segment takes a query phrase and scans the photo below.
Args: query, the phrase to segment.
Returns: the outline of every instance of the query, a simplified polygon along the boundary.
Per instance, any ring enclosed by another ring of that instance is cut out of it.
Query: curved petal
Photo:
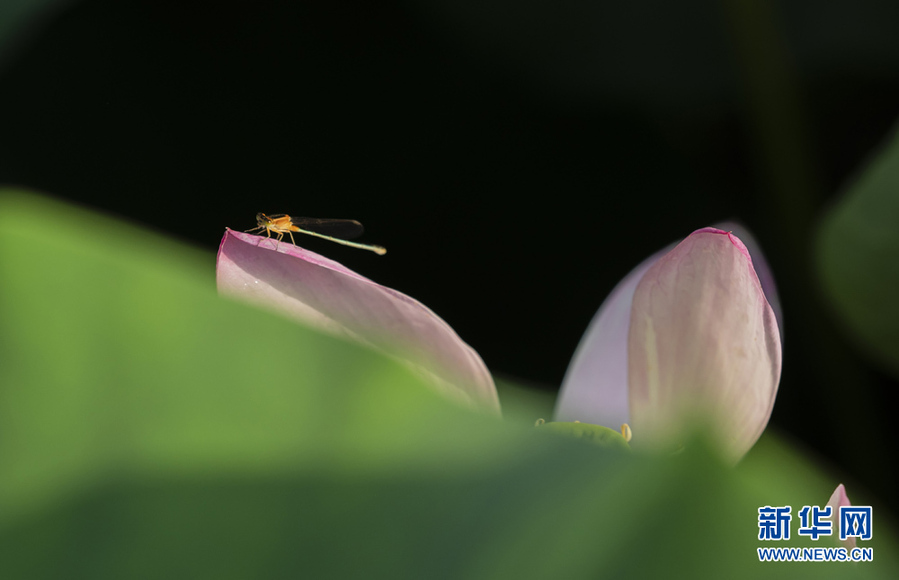
[[[715,228],[733,233],[738,238],[744,243],[750,255],[762,288],[768,301],[771,306],[778,324],[781,341],[783,344],[784,332],[784,323],[782,310],[773,275],[759,244],[746,227],[736,222],[723,222],[714,226]]]
[[[846,493],[844,485],[841,483],[836,488],[827,503],[832,509],[831,520],[839,525],[840,520],[839,513],[840,507],[850,507],[851,503]],[[856,547],[856,537],[850,536],[841,542],[846,546],[852,548]],[[839,537],[836,531],[838,525],[834,525],[834,536]]]
[[[826,504],[833,508],[833,513],[837,514],[839,510],[839,507],[847,506],[851,506],[851,503],[846,493],[844,485],[841,483],[836,488]]]
[[[564,378],[556,407],[555,421],[579,421],[601,425],[614,429],[629,421],[627,362],[627,345],[632,299],[638,283],[649,268],[673,248],[673,244],[639,264],[614,288],[595,315],[577,348]]]
[[[734,459],[739,459],[756,441],[766,425],[772,410],[781,372],[781,342],[774,313],[766,298],[745,245],[734,234],[714,228],[705,228],[696,231],[646,271],[634,294],[628,343],[629,402],[635,442],[663,439],[700,416],[717,428],[725,448]]]
[[[424,376],[443,394],[498,413],[499,403],[492,377],[478,354],[458,337],[449,325],[421,303],[397,291],[375,283],[338,263],[289,243],[279,243],[269,238],[228,230],[222,239],[217,260],[217,284],[220,292],[288,315],[306,324],[374,346],[407,363]]]

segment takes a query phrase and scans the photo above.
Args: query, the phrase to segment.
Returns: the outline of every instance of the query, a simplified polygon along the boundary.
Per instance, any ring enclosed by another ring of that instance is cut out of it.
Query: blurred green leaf
[[[599,447],[473,413],[440,399],[399,364],[372,351],[216,296],[212,281],[213,257],[78,209],[22,192],[0,192],[0,557],[3,578],[456,578],[728,577],[817,578],[843,577],[849,572],[884,578],[896,576],[895,550],[886,525],[878,524],[874,564],[760,564],[757,560],[757,508],[800,491],[781,457],[768,463],[764,454],[754,459],[751,476],[725,467],[699,442],[688,444],[685,453],[661,458]],[[803,500],[816,505],[826,501],[815,488]]]
[[[818,263],[824,289],[842,320],[858,343],[895,375],[899,377],[899,135],[894,135],[887,147],[875,158],[822,222],[817,242]]]
[[[15,479],[0,477],[0,511],[5,517],[51,499],[74,479],[90,484],[98,469],[164,475],[202,475],[223,469],[240,474],[293,470],[298,463],[339,471],[390,470],[417,455],[432,456],[436,445],[404,436],[410,425],[439,430],[462,411],[444,412],[445,403],[396,363],[371,351],[219,297],[214,286],[213,257],[80,210],[37,197],[7,194],[0,203],[0,375],[4,388],[0,396],[0,453],[3,469],[16,474]],[[440,469],[448,467],[448,455],[439,460]]]

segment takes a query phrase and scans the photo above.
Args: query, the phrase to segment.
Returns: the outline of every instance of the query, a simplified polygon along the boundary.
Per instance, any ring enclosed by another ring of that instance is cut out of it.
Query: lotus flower
[[[579,346],[563,382],[556,413],[557,421],[581,420],[614,428],[629,423],[633,433],[633,445],[662,444],[677,446],[682,431],[700,420],[711,425],[728,456],[736,462],[749,450],[764,430],[772,411],[781,371],[781,338],[773,304],[777,305],[774,289],[759,251],[751,252],[732,231],[706,227],[696,231],[672,249],[663,250],[640,264],[614,289],[596,315]],[[753,263],[753,255],[766,282],[768,298]]]
[[[399,292],[376,283],[327,258],[289,243],[279,243],[269,238],[228,230],[222,239],[217,260],[217,283],[220,293],[248,301],[284,314],[310,326],[360,342],[380,350],[407,364],[442,394],[477,408],[499,414],[499,403],[492,377],[478,354],[458,337],[449,325],[421,303]]]

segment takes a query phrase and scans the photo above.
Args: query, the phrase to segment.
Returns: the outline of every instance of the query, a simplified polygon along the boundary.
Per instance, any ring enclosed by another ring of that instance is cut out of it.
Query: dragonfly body
[[[329,240],[343,245],[372,251],[380,255],[386,254],[386,249],[380,246],[361,244],[347,240],[357,237],[363,233],[364,229],[361,223],[355,220],[294,217],[284,214],[267,215],[259,212],[256,217],[257,221],[257,227],[247,231],[251,232],[265,229],[268,238],[274,231],[279,242],[283,239],[284,234],[288,234],[294,244],[293,232],[301,233]]]

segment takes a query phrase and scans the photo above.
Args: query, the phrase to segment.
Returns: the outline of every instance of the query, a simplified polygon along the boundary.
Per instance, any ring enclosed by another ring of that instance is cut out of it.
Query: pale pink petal
[[[773,406],[781,371],[781,343],[774,313],[765,296],[745,245],[733,234],[714,228],[704,228],[693,233],[648,270],[638,285],[634,294],[628,343],[628,372],[630,415],[635,444],[645,441],[664,441],[695,420],[710,421],[717,430],[724,447],[736,461],[754,444],[767,424]]]
[[[784,321],[779,297],[773,275],[760,246],[748,229],[736,222],[723,222],[714,226],[715,228],[733,233],[739,239],[744,243],[750,255],[761,285],[766,297],[774,312],[782,343],[784,336]]]
[[[838,527],[840,522],[839,512],[839,508],[845,506],[847,507],[852,505],[846,493],[844,485],[841,483],[836,488],[827,503],[832,509],[833,533],[839,539]],[[856,547],[856,537],[849,537],[841,542],[846,546],[852,548]]]
[[[445,395],[499,413],[499,403],[492,377],[478,354],[458,337],[450,326],[421,303],[397,291],[375,283],[338,263],[292,244],[227,229],[223,238],[217,259],[217,284],[220,292],[287,315],[309,325],[374,346],[409,364]]]
[[[578,346],[564,378],[555,410],[555,421],[578,421],[605,426],[616,430],[624,423],[629,423],[627,364],[627,341],[633,295],[639,281],[651,266],[675,246],[672,244],[639,264],[614,288],[596,313]]]

